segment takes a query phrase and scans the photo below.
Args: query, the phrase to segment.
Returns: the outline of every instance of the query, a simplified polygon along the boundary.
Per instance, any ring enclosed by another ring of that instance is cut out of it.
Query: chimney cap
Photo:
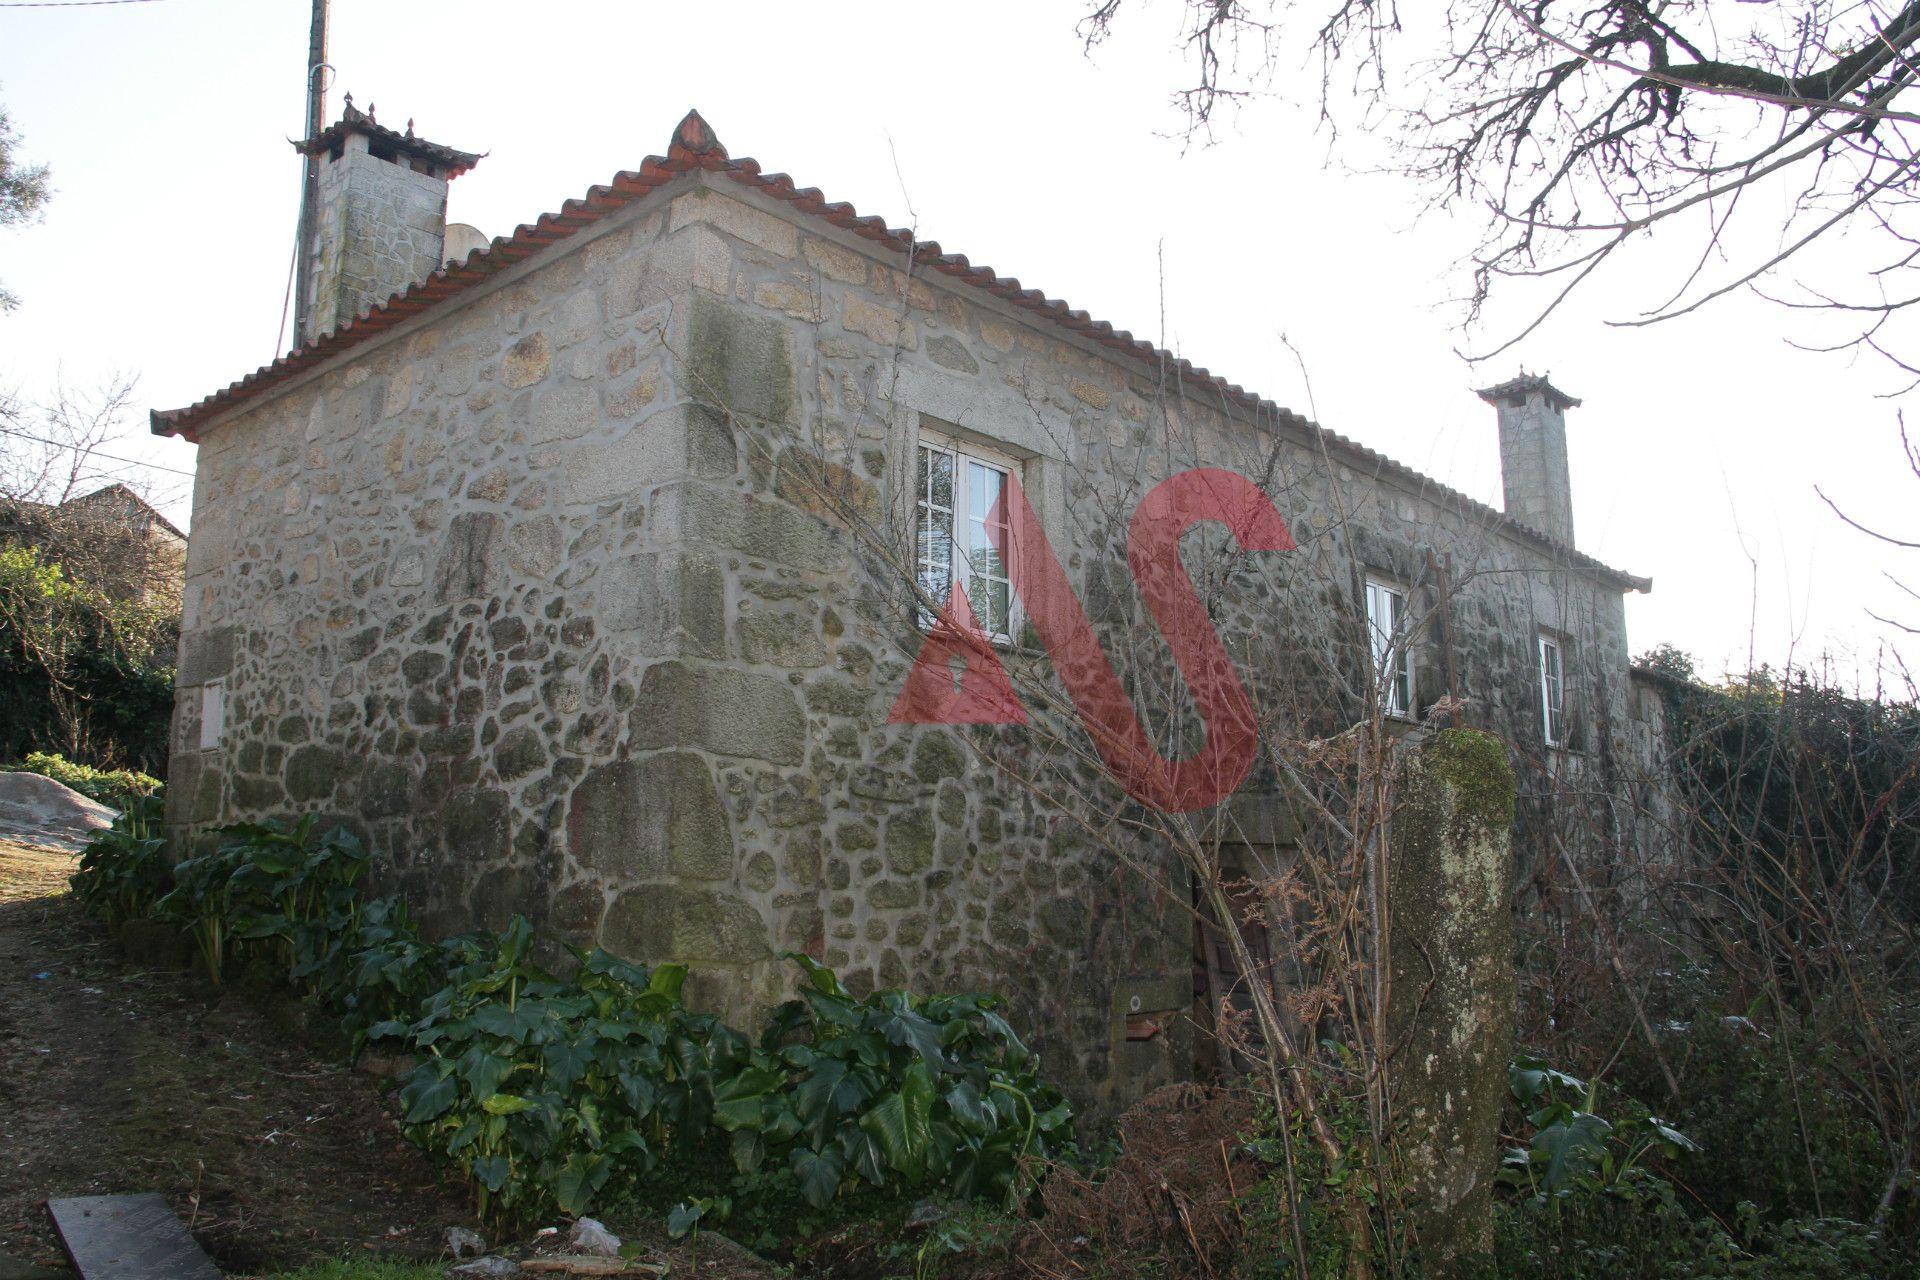
[[[428,161],[445,169],[448,181],[474,167],[486,155],[464,152],[420,138],[413,133],[411,118],[405,134],[379,125],[372,110],[362,111],[355,107],[349,93],[340,119],[310,139],[292,142],[295,149],[304,155],[315,155],[330,151],[350,133],[362,134],[392,148],[399,154]]]
[[[1493,387],[1479,390],[1475,393],[1488,404],[1496,406],[1538,390],[1553,408],[1560,410],[1580,406],[1581,400],[1554,387],[1546,374],[1532,375],[1523,372],[1515,378]]]

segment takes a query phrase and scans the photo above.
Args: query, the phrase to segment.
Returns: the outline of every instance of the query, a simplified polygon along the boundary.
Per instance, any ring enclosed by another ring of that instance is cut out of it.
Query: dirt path
[[[213,992],[190,974],[140,969],[126,962],[104,928],[80,912],[65,891],[74,858],[63,847],[0,842],[0,1258],[58,1266],[63,1258],[42,1204],[50,1196],[159,1190],[225,1271],[246,1273],[367,1248],[389,1254],[430,1256],[438,1251],[445,1225],[472,1225],[462,1194],[440,1185],[431,1167],[402,1137],[373,1080],[312,1056],[243,995]]]

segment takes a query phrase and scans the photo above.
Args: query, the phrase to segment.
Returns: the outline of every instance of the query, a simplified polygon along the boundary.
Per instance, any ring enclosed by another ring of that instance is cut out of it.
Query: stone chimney
[[[1505,511],[1512,520],[1530,527],[1570,547],[1575,545],[1564,411],[1582,403],[1554,387],[1544,375],[1524,375],[1476,393],[1497,410]]]
[[[299,276],[306,323],[295,337],[295,347],[334,330],[419,281],[443,264],[448,183],[483,158],[414,137],[411,119],[404,134],[377,124],[373,107],[359,112],[348,94],[341,119],[315,137],[293,145],[303,154],[317,157],[320,165],[318,206],[311,243],[301,245]]]

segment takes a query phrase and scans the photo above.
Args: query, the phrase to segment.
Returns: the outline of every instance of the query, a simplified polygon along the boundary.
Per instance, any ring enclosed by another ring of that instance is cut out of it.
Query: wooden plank
[[[220,1273],[158,1193],[129,1195],[91,1196],[49,1200],[48,1208],[71,1262],[85,1280],[220,1280]]]

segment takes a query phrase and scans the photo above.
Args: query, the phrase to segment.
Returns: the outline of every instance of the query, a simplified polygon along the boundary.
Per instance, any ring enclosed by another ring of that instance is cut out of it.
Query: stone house
[[[187,536],[140,495],[123,483],[116,482],[54,504],[15,499],[0,500],[0,542],[31,543],[45,548],[52,559],[114,599],[171,608],[179,606],[185,574]]]
[[[1195,1068],[1184,1013],[1214,968],[1170,877],[1153,884],[1116,869],[1072,811],[1121,812],[1127,802],[1110,781],[1054,754],[1032,725],[940,726],[889,721],[927,627],[926,604],[958,579],[1006,662],[1047,676],[1005,566],[986,546],[992,498],[1016,480],[1101,635],[1116,645],[1150,635],[1124,577],[1126,520],[1146,487],[1185,466],[1230,467],[1259,480],[1292,528],[1300,550],[1259,561],[1282,576],[1263,583],[1235,556],[1207,581],[1207,604],[1249,682],[1292,687],[1301,723],[1339,728],[1370,704],[1410,733],[1437,704],[1507,739],[1530,797],[1522,827],[1566,807],[1611,839],[1630,707],[1622,593],[1650,587],[1573,549],[1563,415],[1578,402],[1533,376],[1481,392],[1498,413],[1508,511],[1495,511],[1078,311],[727,152],[696,114],[679,124],[666,154],[427,274],[447,180],[473,159],[351,113],[315,144],[333,168],[321,223],[346,230],[308,279],[314,314],[345,318],[279,360],[188,408],[153,414],[154,430],[199,444],[169,799],[173,824],[190,839],[238,818],[319,811],[361,829],[395,886],[447,930],[528,913],[547,935],[695,965],[694,998],[739,1016],[778,997],[791,977],[782,949],[822,956],[855,987],[1001,989],[1081,1103],[1112,1107]],[[1281,856],[1299,832],[1267,768],[1207,814],[1250,865]],[[1173,756],[1205,734],[1170,685],[1154,737]],[[1146,651],[1126,677],[1146,709],[1157,663]],[[407,223],[405,236],[362,214],[384,203]],[[1035,793],[1034,779],[1072,783],[1065,804]]]

